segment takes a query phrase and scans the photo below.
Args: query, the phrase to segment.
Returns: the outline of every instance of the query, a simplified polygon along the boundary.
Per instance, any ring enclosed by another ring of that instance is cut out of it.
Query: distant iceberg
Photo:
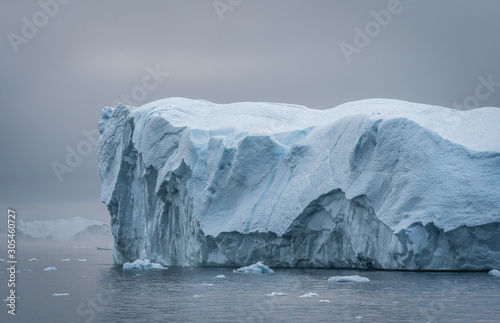
[[[22,220],[19,220],[18,228],[20,235],[28,238],[52,240],[64,242],[87,239],[99,242],[104,245],[108,245],[112,238],[111,232],[109,224],[95,220],[91,220],[80,217],[73,217],[68,219],[48,220],[44,221],[40,220],[26,222]]]
[[[43,271],[57,271],[57,268],[54,266],[51,266],[44,268]]]
[[[298,297],[303,298],[319,297],[319,294],[313,292],[309,292],[304,294]]]
[[[127,270],[136,269],[168,269],[168,268],[156,263],[151,263],[148,259],[140,260],[139,259],[131,263],[129,262],[125,262],[127,263],[123,264],[123,269]]]
[[[99,170],[102,183],[101,198],[111,214],[111,231],[115,238],[113,256],[115,263],[120,264],[144,257],[165,265],[238,267],[261,260],[271,267],[363,268],[417,270],[483,270],[500,267],[498,245],[500,231],[500,109],[490,107],[464,111],[388,99],[375,99],[352,102],[327,110],[316,110],[289,104],[248,102],[228,104],[216,104],[202,100],[170,98],[135,107],[120,105],[103,109],[100,123]]]
[[[255,264],[253,264],[249,266],[242,267],[232,271],[235,273],[274,273],[274,271],[267,266],[262,263],[260,261]]]

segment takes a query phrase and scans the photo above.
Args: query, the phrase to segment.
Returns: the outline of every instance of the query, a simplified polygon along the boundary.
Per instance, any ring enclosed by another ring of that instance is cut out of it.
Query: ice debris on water
[[[277,292],[273,292],[268,294],[264,295],[267,297],[283,296],[289,295],[287,293]]]
[[[255,264],[253,264],[249,266],[245,266],[235,270],[232,271],[235,273],[274,273],[274,271],[267,266],[261,262],[260,261]]]
[[[496,269],[493,269],[489,271],[488,274],[492,276],[499,277],[500,277],[500,271]]]
[[[33,261],[40,261],[36,258],[30,258],[32,259],[28,259],[28,261],[32,262]]]
[[[51,296],[68,296],[71,294],[67,293],[55,293]]]
[[[214,284],[208,283],[202,283],[201,286],[214,286]]]
[[[215,278],[219,279],[223,279],[227,277],[226,276],[221,274],[219,276],[218,274]]]
[[[88,260],[86,259],[77,259],[77,261],[81,262],[85,262]]]
[[[353,275],[349,276],[334,276],[329,278],[328,281],[329,282],[367,282],[371,281],[366,277],[364,277],[357,275]]]
[[[51,266],[47,267],[44,269],[42,270],[45,271],[57,271],[57,268],[54,266]]]
[[[330,300],[320,300],[317,302],[322,303],[330,303]]]
[[[312,292],[307,292],[309,293],[306,293],[298,297],[305,298],[318,297],[320,296],[316,293]]]
[[[127,262],[123,265],[123,269],[127,270],[134,269],[169,269],[166,267],[164,267],[160,264],[156,263],[152,263],[147,259],[141,260],[139,259],[131,263]]]
[[[67,258],[65,259],[60,260],[63,262],[68,262],[72,260]]]

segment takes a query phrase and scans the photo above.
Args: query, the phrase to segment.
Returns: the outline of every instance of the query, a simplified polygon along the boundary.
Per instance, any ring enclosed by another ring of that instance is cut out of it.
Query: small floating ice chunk
[[[307,292],[309,293],[304,294],[298,297],[305,298],[318,297],[320,296],[316,293],[312,292]]]
[[[2,301],[6,302],[10,302],[11,298],[7,298]],[[20,297],[15,297],[15,299],[20,299]]]
[[[283,296],[289,295],[287,293],[277,292],[273,292],[269,294],[264,295],[267,297]]]
[[[77,259],[77,261],[84,262],[88,261],[86,260],[88,259]]]
[[[214,286],[214,284],[208,283],[203,283],[200,285],[205,286]]]
[[[127,262],[123,265],[123,269],[127,270],[132,269],[169,269],[166,267],[164,267],[160,264],[156,263],[152,263],[147,259],[141,260],[139,259],[133,262],[134,263]]]
[[[329,278],[328,281],[329,282],[367,282],[371,281],[366,277],[364,277],[357,275],[353,275],[349,276],[334,276]]]
[[[51,296],[68,296],[71,294],[67,293],[55,293]]]
[[[192,297],[198,298],[203,297],[203,295],[195,295]]]
[[[262,263],[260,261],[255,264],[253,264],[249,266],[245,266],[235,270],[232,271],[235,273],[274,273],[274,271],[267,266]]]
[[[44,269],[42,270],[45,271],[57,271],[57,268],[54,266],[51,266],[47,267]]]
[[[60,260],[63,262],[68,262],[72,260],[67,258],[65,259]]]
[[[27,260],[31,262],[32,261],[39,261],[39,260],[35,258],[32,258]]]
[[[319,303],[330,303],[330,300],[325,300],[327,299],[323,300],[319,300]]]
[[[363,316],[358,316],[356,317],[354,318],[356,319],[363,319]]]
[[[223,279],[227,277],[226,276],[221,274],[219,276],[218,274],[215,278],[219,279]]]
[[[493,269],[489,271],[488,274],[492,276],[499,277],[500,277],[500,271],[496,269]]]

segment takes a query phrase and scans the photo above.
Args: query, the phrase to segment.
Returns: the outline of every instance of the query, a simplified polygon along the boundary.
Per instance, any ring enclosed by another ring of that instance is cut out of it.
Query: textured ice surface
[[[396,269],[443,269],[484,270],[500,266],[500,108],[485,108],[463,111],[400,101],[376,99],[349,103],[327,110],[314,110],[299,106],[271,103],[240,103],[220,105],[201,100],[171,98],[150,103],[137,108],[120,105],[114,108],[105,108],[100,122],[99,167],[102,184],[102,199],[111,214],[111,227],[115,240],[113,253],[114,261],[119,264],[141,258],[147,258],[164,265],[199,266],[243,266],[261,260],[271,267],[328,267]]]
[[[131,263],[129,262],[125,262],[127,263],[123,264],[123,269],[127,270],[136,269],[169,269],[159,264],[155,263],[151,263],[148,259],[144,259],[144,260],[139,259]]]
[[[267,266],[262,263],[260,261],[255,264],[249,265],[251,266],[245,266],[232,271],[235,273],[274,273],[274,271]]]
[[[493,276],[500,277],[500,271],[496,269],[493,269],[489,271],[488,274]]]
[[[334,276],[329,278],[328,281],[329,282],[367,282],[371,281],[366,277],[364,277],[357,275],[352,275],[348,276]]]

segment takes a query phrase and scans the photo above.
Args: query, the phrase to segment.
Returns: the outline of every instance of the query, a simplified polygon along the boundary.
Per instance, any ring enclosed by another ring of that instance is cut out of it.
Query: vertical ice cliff
[[[352,268],[470,270],[500,267],[500,109],[490,108],[461,111],[400,101],[375,99],[350,103],[328,110],[314,110],[299,106],[270,103],[240,103],[220,105],[201,100],[169,98],[138,107],[118,106],[104,109],[100,122],[99,161],[103,200],[111,215],[112,232],[115,238],[114,261],[119,264],[144,258],[165,265],[197,266],[244,266],[261,260],[271,267],[335,267]]]

